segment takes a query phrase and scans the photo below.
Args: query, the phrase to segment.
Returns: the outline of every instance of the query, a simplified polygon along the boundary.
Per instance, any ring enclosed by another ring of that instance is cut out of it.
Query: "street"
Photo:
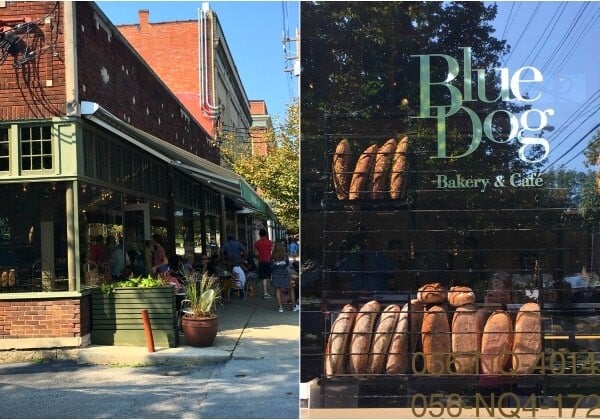
[[[298,418],[298,401],[297,358],[295,354],[274,364],[259,360],[233,360],[201,366],[159,366],[137,367],[81,366],[72,361],[25,364],[0,365],[0,393],[2,400],[0,407],[0,417],[5,418]]]

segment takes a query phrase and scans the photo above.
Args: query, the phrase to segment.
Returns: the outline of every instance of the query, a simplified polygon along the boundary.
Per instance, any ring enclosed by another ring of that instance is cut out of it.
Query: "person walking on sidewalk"
[[[271,277],[271,258],[273,250],[273,242],[268,237],[266,229],[259,229],[259,238],[254,245],[255,251],[258,261],[258,269],[259,283],[262,282],[263,294],[263,298],[272,298],[268,292],[268,282]]]
[[[272,255],[272,279],[273,285],[276,289],[276,296],[279,307],[279,312],[283,312],[282,297],[281,298],[282,290],[287,289],[292,303],[295,303],[295,294],[294,289],[291,285],[290,280],[290,274],[288,270],[290,263],[284,247],[281,243],[276,243]],[[295,304],[292,311],[299,311],[299,306]]]

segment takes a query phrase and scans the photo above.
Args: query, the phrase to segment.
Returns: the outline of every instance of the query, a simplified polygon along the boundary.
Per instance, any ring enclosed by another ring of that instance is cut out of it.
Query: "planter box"
[[[92,290],[92,323],[91,340],[93,344],[106,345],[119,345],[146,346],[145,335],[141,313],[144,308],[148,310],[154,341],[156,347],[177,347],[178,339],[175,288],[170,287],[144,288],[133,287],[115,288],[113,292],[105,295],[99,287]]]

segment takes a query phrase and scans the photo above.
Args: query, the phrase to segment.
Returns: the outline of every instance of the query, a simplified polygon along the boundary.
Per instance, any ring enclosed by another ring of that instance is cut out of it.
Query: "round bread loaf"
[[[483,330],[481,346],[481,372],[484,374],[501,374],[506,372],[507,365],[510,360],[513,343],[513,328],[512,321],[508,313],[502,310],[497,310],[490,315]]]
[[[372,144],[364,150],[362,154],[360,155],[355,167],[351,180],[349,190],[349,200],[355,200],[367,198],[369,194],[370,189],[368,185],[372,177],[372,173],[376,155],[378,148],[377,144]]]
[[[352,159],[350,144],[347,139],[342,139],[337,145],[333,156],[332,165],[332,173],[334,190],[339,200],[347,200],[349,197],[349,188],[352,175],[351,159]]]
[[[444,308],[440,306],[432,306],[424,312],[421,331],[423,351],[425,362],[425,371],[432,374],[443,374],[448,373],[448,359],[451,353],[451,333],[447,314]]]
[[[357,314],[357,310],[352,304],[347,304],[342,309],[335,320],[331,328],[325,351],[325,375],[328,376],[342,374],[346,373],[345,368],[349,344],[353,326]]]
[[[8,286],[14,286],[16,283],[16,271],[15,269],[11,269],[9,270],[8,279]]]
[[[374,326],[380,310],[380,305],[377,301],[373,300],[364,304],[360,309],[357,315],[354,323],[350,345],[350,351],[348,367],[348,373],[353,374],[365,374],[372,339]]]
[[[466,304],[456,308],[453,316],[452,327],[452,352],[455,370],[458,374],[473,374],[478,372],[478,357],[481,347],[481,333],[482,331],[477,318],[477,309],[475,305],[471,304]]]
[[[536,303],[530,302],[522,305],[517,314],[515,322],[512,362],[513,369],[516,373],[523,374],[531,373],[535,365],[542,350],[541,321],[540,306]]]
[[[390,374],[401,374],[406,372],[409,368],[410,354],[416,350],[419,340],[424,307],[423,303],[414,298],[410,303],[406,303],[402,308],[396,325],[390,346],[386,363],[385,373]]]
[[[371,348],[366,369],[366,374],[380,374],[384,371],[390,345],[398,319],[400,311],[400,307],[394,303],[385,308],[378,319],[371,345]]]
[[[447,293],[443,286],[439,283],[430,283],[422,286],[418,289],[417,295],[417,299],[426,304],[437,304],[445,302],[447,298]]]
[[[3,286],[8,286],[9,280],[8,281],[9,273],[8,271],[3,271],[0,276],[0,286],[5,287]]]
[[[449,289],[448,294],[448,301],[452,306],[457,307],[461,306],[475,303],[475,295],[473,291],[470,287],[464,286],[454,286]]]

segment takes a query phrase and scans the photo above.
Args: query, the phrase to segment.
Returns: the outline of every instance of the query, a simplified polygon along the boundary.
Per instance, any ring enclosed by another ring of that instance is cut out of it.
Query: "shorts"
[[[271,275],[271,263],[269,262],[263,262],[259,261],[258,266],[258,275],[259,279],[270,279]]]

